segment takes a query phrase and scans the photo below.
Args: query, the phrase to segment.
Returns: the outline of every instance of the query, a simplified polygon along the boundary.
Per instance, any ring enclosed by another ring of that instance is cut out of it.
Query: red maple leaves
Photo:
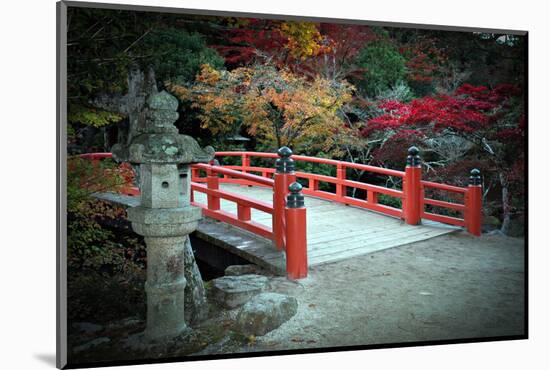
[[[369,120],[362,133],[365,137],[378,130],[397,129],[413,129],[428,128],[434,131],[449,129],[464,133],[470,133],[486,128],[500,119],[508,106],[508,100],[521,94],[520,89],[516,86],[507,84],[499,85],[493,89],[483,86],[474,86],[466,83],[458,88],[452,95],[443,94],[415,99],[408,103],[404,103],[396,101],[383,101],[377,106],[385,112],[381,115]],[[523,130],[524,125],[518,123],[517,127],[501,130],[497,134],[504,137],[518,133]]]

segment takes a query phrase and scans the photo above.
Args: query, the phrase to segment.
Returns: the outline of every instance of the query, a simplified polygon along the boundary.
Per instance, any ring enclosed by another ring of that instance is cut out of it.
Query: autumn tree
[[[373,31],[372,27],[361,25],[347,25],[332,23],[321,23],[317,25],[319,36],[316,37],[317,43],[322,46],[317,48],[315,53],[296,61],[292,66],[293,70],[297,73],[310,76],[320,75],[327,79],[334,80],[349,79],[353,77],[360,79],[363,77],[361,67],[357,65],[356,60],[357,55],[362,48],[378,39],[377,33]]]
[[[329,150],[334,147],[335,133],[345,124],[338,110],[351,99],[353,87],[345,81],[335,82],[318,77],[312,80],[294,74],[287,70],[279,70],[272,66],[262,65],[238,68],[230,72],[217,70],[205,64],[193,85],[186,86],[169,84],[169,89],[181,99],[192,102],[192,107],[200,110],[200,119],[202,127],[209,129],[213,135],[227,135],[232,133],[241,125],[265,147],[272,149],[285,145],[292,147],[299,151],[305,148],[323,150]]]
[[[402,163],[402,155],[395,159],[395,153],[402,152],[404,148],[413,143],[422,147],[429,176],[449,181],[448,175],[456,173],[452,168],[461,167],[460,178],[453,178],[452,182],[465,184],[468,168],[463,168],[465,163],[485,169],[485,183],[487,192],[498,184],[501,190],[501,203],[502,232],[507,233],[514,212],[521,212],[523,205],[520,197],[513,199],[510,193],[523,194],[524,179],[523,175],[525,122],[522,91],[517,85],[503,84],[491,89],[484,86],[476,86],[464,84],[451,94],[442,94],[415,99],[408,103],[393,101],[382,101],[377,106],[383,110],[383,114],[369,120],[362,131],[363,137],[370,138],[385,136],[384,143],[372,154],[378,163]]]
[[[400,43],[399,51],[406,61],[406,80],[408,85],[413,89],[417,96],[422,96],[433,93],[436,89],[435,82],[439,80],[443,77],[445,72],[449,73],[451,71],[449,66],[448,59],[443,49],[437,45],[437,39],[431,37],[427,34],[411,34],[409,31],[409,36],[406,42]],[[457,86],[450,85],[450,89],[454,90]]]
[[[288,68],[295,72],[294,67],[301,64],[307,59],[318,55],[328,50],[324,37],[320,34],[317,23],[307,22],[285,21],[258,19],[240,19],[239,21],[230,23],[234,26],[226,30],[225,34],[220,36],[220,43],[211,45],[225,57],[226,63],[230,68],[255,64],[271,64],[281,68]]]

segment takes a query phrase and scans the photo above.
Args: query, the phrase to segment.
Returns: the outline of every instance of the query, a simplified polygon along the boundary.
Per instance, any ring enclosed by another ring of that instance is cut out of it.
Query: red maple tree
[[[511,216],[515,211],[510,194],[512,188],[517,195],[523,194],[525,180],[523,175],[524,157],[524,139],[526,126],[522,103],[522,90],[516,85],[502,84],[493,88],[464,84],[448,95],[442,94],[415,99],[408,103],[393,101],[382,101],[377,105],[384,113],[367,121],[361,133],[364,137],[371,138],[375,136],[385,135],[384,144],[373,152],[373,158],[375,163],[403,163],[404,156],[396,157],[394,153],[403,153],[404,149],[411,145],[423,146],[426,157],[426,167],[433,163],[441,165],[437,169],[427,174],[440,180],[460,182],[457,176],[465,180],[469,169],[464,168],[464,164],[484,169],[486,185],[500,184],[503,225],[502,231],[507,232]],[[445,158],[441,153],[445,151],[434,149],[434,142],[454,136],[464,147],[460,158]],[[463,175],[457,172],[459,168]]]

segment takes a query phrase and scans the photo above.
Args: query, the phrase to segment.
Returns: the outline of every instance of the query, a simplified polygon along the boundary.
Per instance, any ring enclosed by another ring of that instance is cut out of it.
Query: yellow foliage
[[[220,73],[211,66],[208,64],[203,64],[201,67],[201,71],[199,75],[197,77],[197,81],[213,86],[219,81],[220,77]]]
[[[344,81],[330,81],[320,77],[310,80],[293,74],[285,69],[281,71],[269,66],[242,67],[231,71],[217,71],[208,66],[203,66],[195,84],[188,88],[171,84],[168,89],[181,99],[190,101],[192,107],[200,109],[199,117],[202,127],[211,131],[213,135],[227,135],[235,132],[235,128],[241,125],[262,144],[274,147],[285,145],[296,148],[300,146],[315,147],[327,151],[334,146],[336,133],[343,128],[344,124],[338,112],[341,107],[352,99],[353,86]]]
[[[322,37],[314,23],[308,22],[295,22],[289,21],[281,24],[280,29],[281,33],[288,38],[288,42],[286,46],[289,50],[292,56],[302,59],[306,59],[307,57],[314,56],[321,52],[324,49],[321,43]]]

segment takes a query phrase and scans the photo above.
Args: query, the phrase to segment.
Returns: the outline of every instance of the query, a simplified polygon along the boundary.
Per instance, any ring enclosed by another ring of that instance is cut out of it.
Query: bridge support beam
[[[307,253],[307,238],[306,209],[304,203],[304,195],[301,193],[302,187],[299,183],[293,182],[289,187],[290,194],[287,197],[287,204],[285,209],[286,221],[286,263],[287,277],[290,279],[299,279],[307,277],[308,270]]]
[[[296,177],[294,170],[294,162],[291,157],[292,153],[291,149],[287,147],[281,147],[278,151],[279,158],[277,159],[275,164],[276,170],[274,174],[273,201],[273,208],[272,227],[274,235],[274,242],[277,249],[282,251],[285,247],[285,208],[289,185],[295,181]]]
[[[410,225],[419,225],[421,220],[422,204],[421,175],[422,176],[421,161],[418,148],[414,147],[408,149],[408,154],[403,187],[404,194],[403,205],[403,216],[406,223]]]
[[[466,196],[466,213],[465,218],[467,231],[473,235],[477,236],[481,236],[482,207],[482,181],[479,169],[473,169],[470,174],[468,190]]]

